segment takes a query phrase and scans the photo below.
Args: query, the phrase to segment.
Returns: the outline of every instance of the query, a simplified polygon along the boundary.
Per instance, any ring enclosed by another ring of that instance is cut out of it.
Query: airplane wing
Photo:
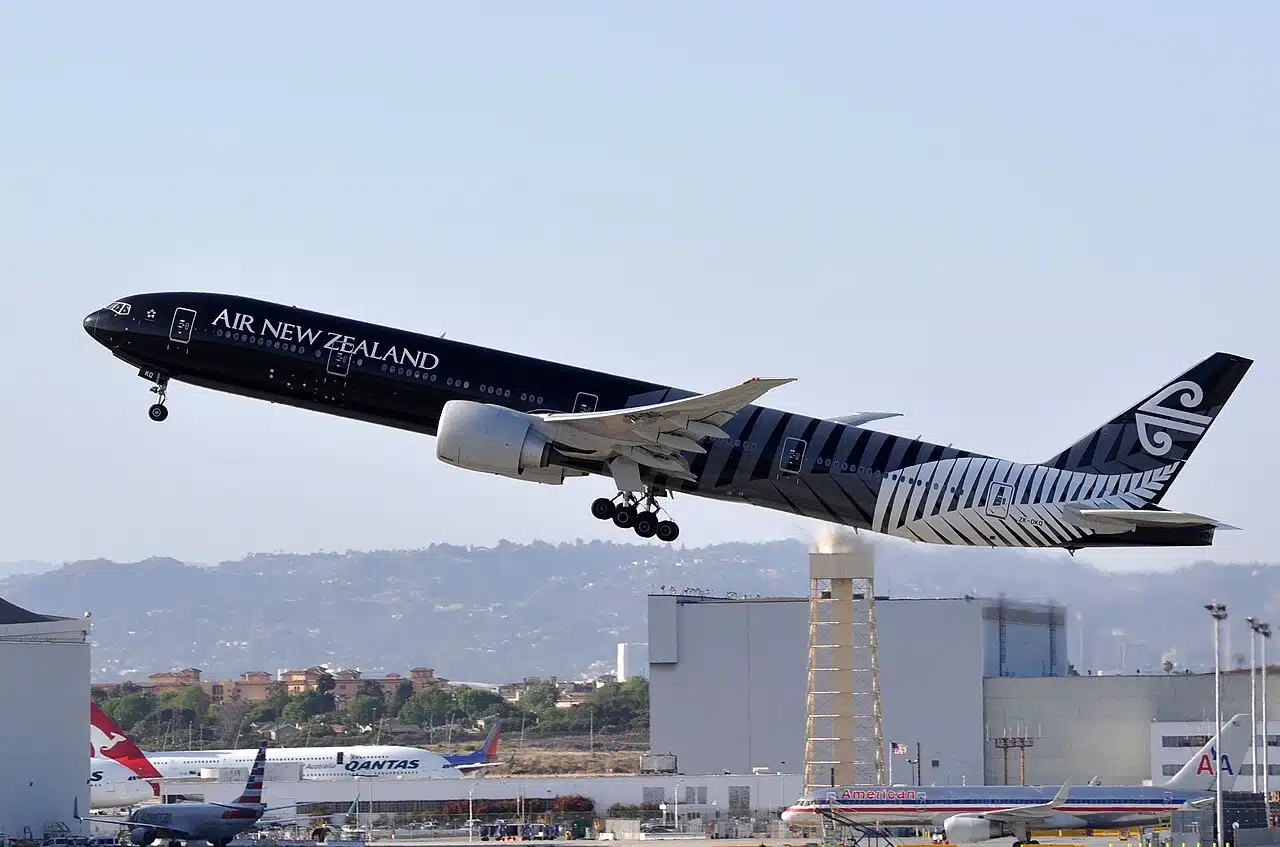
[[[697,440],[706,437],[724,439],[731,437],[720,428],[742,409],[776,387],[795,380],[791,378],[773,379],[755,378],[727,389],[662,403],[609,411],[578,413],[544,413],[536,416],[541,433],[557,444],[601,456],[624,457],[672,476],[691,481],[695,479],[680,452],[706,453]]]
[[[859,412],[851,415],[829,418],[830,421],[852,426],[858,426],[872,421],[901,416],[903,413],[883,412]]]
[[[498,767],[508,764],[506,762],[496,761],[497,762],[477,763],[456,765],[455,769],[462,773],[466,773],[485,768]]]
[[[1083,508],[1068,505],[1064,510],[1068,516],[1100,533],[1107,534],[1126,532],[1141,527],[1166,527],[1175,528],[1197,526],[1212,526],[1217,529],[1236,530],[1240,528],[1216,520],[1210,517],[1184,512],[1159,510]]]
[[[1045,819],[1057,811],[1066,801],[1069,791],[1069,784],[1065,783],[1048,803],[1031,805],[1015,806],[978,813],[972,816],[990,820],[1014,823],[1019,822],[1023,823]]]

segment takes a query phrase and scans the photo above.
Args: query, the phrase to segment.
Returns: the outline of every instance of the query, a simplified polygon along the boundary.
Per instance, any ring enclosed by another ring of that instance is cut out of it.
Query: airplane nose
[[[92,337],[96,339],[96,334],[100,320],[100,310],[91,313],[83,319],[83,326],[86,332]]]

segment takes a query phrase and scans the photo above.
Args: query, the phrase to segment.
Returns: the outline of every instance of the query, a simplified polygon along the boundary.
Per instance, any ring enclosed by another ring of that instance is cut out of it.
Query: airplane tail
[[[498,756],[500,735],[501,718],[495,718],[493,726],[488,733],[484,741],[480,750],[482,754],[482,762],[487,763],[496,761]]]
[[[262,743],[259,748],[243,792],[233,803],[240,804],[261,805],[263,802],[262,798],[265,769],[267,745]]]
[[[91,745],[90,756],[109,758],[124,765],[140,777],[151,783],[154,795],[159,798],[161,774],[134,742],[97,704],[91,700],[90,709]]]
[[[1163,485],[1149,502],[1155,504],[1162,498],[1252,364],[1252,359],[1217,351],[1137,404],[1042,464],[1059,470],[1110,475],[1141,473],[1168,467]]]
[[[1230,789],[1234,783],[1238,765],[1245,757],[1249,742],[1248,714],[1238,714],[1222,724],[1222,739],[1214,736],[1162,787],[1179,790],[1206,791],[1215,789],[1215,781],[1220,771],[1231,781],[1222,783],[1224,791]],[[1219,768],[1214,765],[1215,753],[1219,761]]]

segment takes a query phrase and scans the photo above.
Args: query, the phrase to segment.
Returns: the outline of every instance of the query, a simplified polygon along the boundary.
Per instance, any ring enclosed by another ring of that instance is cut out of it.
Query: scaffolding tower
[[[829,786],[885,784],[885,759],[874,595],[874,558],[869,544],[855,553],[810,553],[810,622],[806,716],[805,793]]]

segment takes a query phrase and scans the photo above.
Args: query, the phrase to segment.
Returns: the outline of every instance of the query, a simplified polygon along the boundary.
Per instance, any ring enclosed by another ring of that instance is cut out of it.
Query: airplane
[[[1233,762],[1240,763],[1249,743],[1248,714],[1238,714],[1223,724],[1223,743],[1215,735],[1163,786],[1101,786],[1094,780],[1084,787],[1065,784],[1056,790],[1051,786],[838,786],[813,790],[781,813],[783,822],[800,827],[819,826],[824,818],[864,826],[870,823],[880,826],[930,825],[942,828],[950,844],[969,844],[1014,835],[1013,847],[1039,843],[1031,838],[1031,830],[1100,828],[1105,829],[1150,825],[1169,818],[1176,810],[1213,804],[1215,781],[1221,773],[1237,779]],[[1221,748],[1220,767],[1216,768],[1217,748]]]
[[[457,779],[476,765],[456,766],[442,755],[414,747],[382,745],[363,745],[347,747],[276,747],[268,751],[267,762],[301,763],[304,779],[329,779],[355,776],[366,777],[374,776]],[[198,778],[202,769],[244,767],[252,762],[256,753],[253,749],[231,750],[167,751],[144,754],[127,734],[96,703],[90,702],[91,742],[94,754],[121,762],[139,775],[149,779]]]
[[[89,798],[91,810],[122,808],[139,804],[158,796],[158,784],[148,781],[125,765],[108,758],[90,757]]]
[[[900,413],[868,412],[834,418],[813,417],[757,406],[754,402],[792,378],[756,378],[706,394],[245,297],[215,293],[169,292],[126,296],[84,317],[83,330],[148,381],[157,397],[148,414],[154,422],[168,419],[167,390],[172,381],[435,436],[437,459],[456,467],[545,485],[594,474],[613,479],[616,495],[594,499],[591,514],[644,537],[672,543],[681,529],[657,501],[677,493],[748,504],[920,542],[949,545],[1078,549],[1099,547],[1211,546],[1217,530],[1237,529],[1210,517],[1164,509],[1159,504],[1253,362],[1230,353],[1216,352],[1082,439],[1041,463],[1022,463],[868,429],[865,425]]]
[[[136,809],[124,820],[80,815],[77,798],[73,812],[75,819],[119,826],[129,829],[129,839],[132,844],[144,847],[159,838],[166,838],[173,844],[179,841],[204,840],[216,847],[226,847],[236,836],[256,826],[265,813],[272,810],[262,801],[262,795],[267,749],[264,743],[258,750],[243,793],[230,804],[203,802],[184,802],[155,804]],[[273,819],[271,823],[284,822],[285,818]]]
[[[470,753],[460,754],[443,754],[446,761],[463,774],[484,768],[501,766],[501,762],[497,760],[499,744],[501,719],[495,718],[494,723],[488,732],[480,747]]]

